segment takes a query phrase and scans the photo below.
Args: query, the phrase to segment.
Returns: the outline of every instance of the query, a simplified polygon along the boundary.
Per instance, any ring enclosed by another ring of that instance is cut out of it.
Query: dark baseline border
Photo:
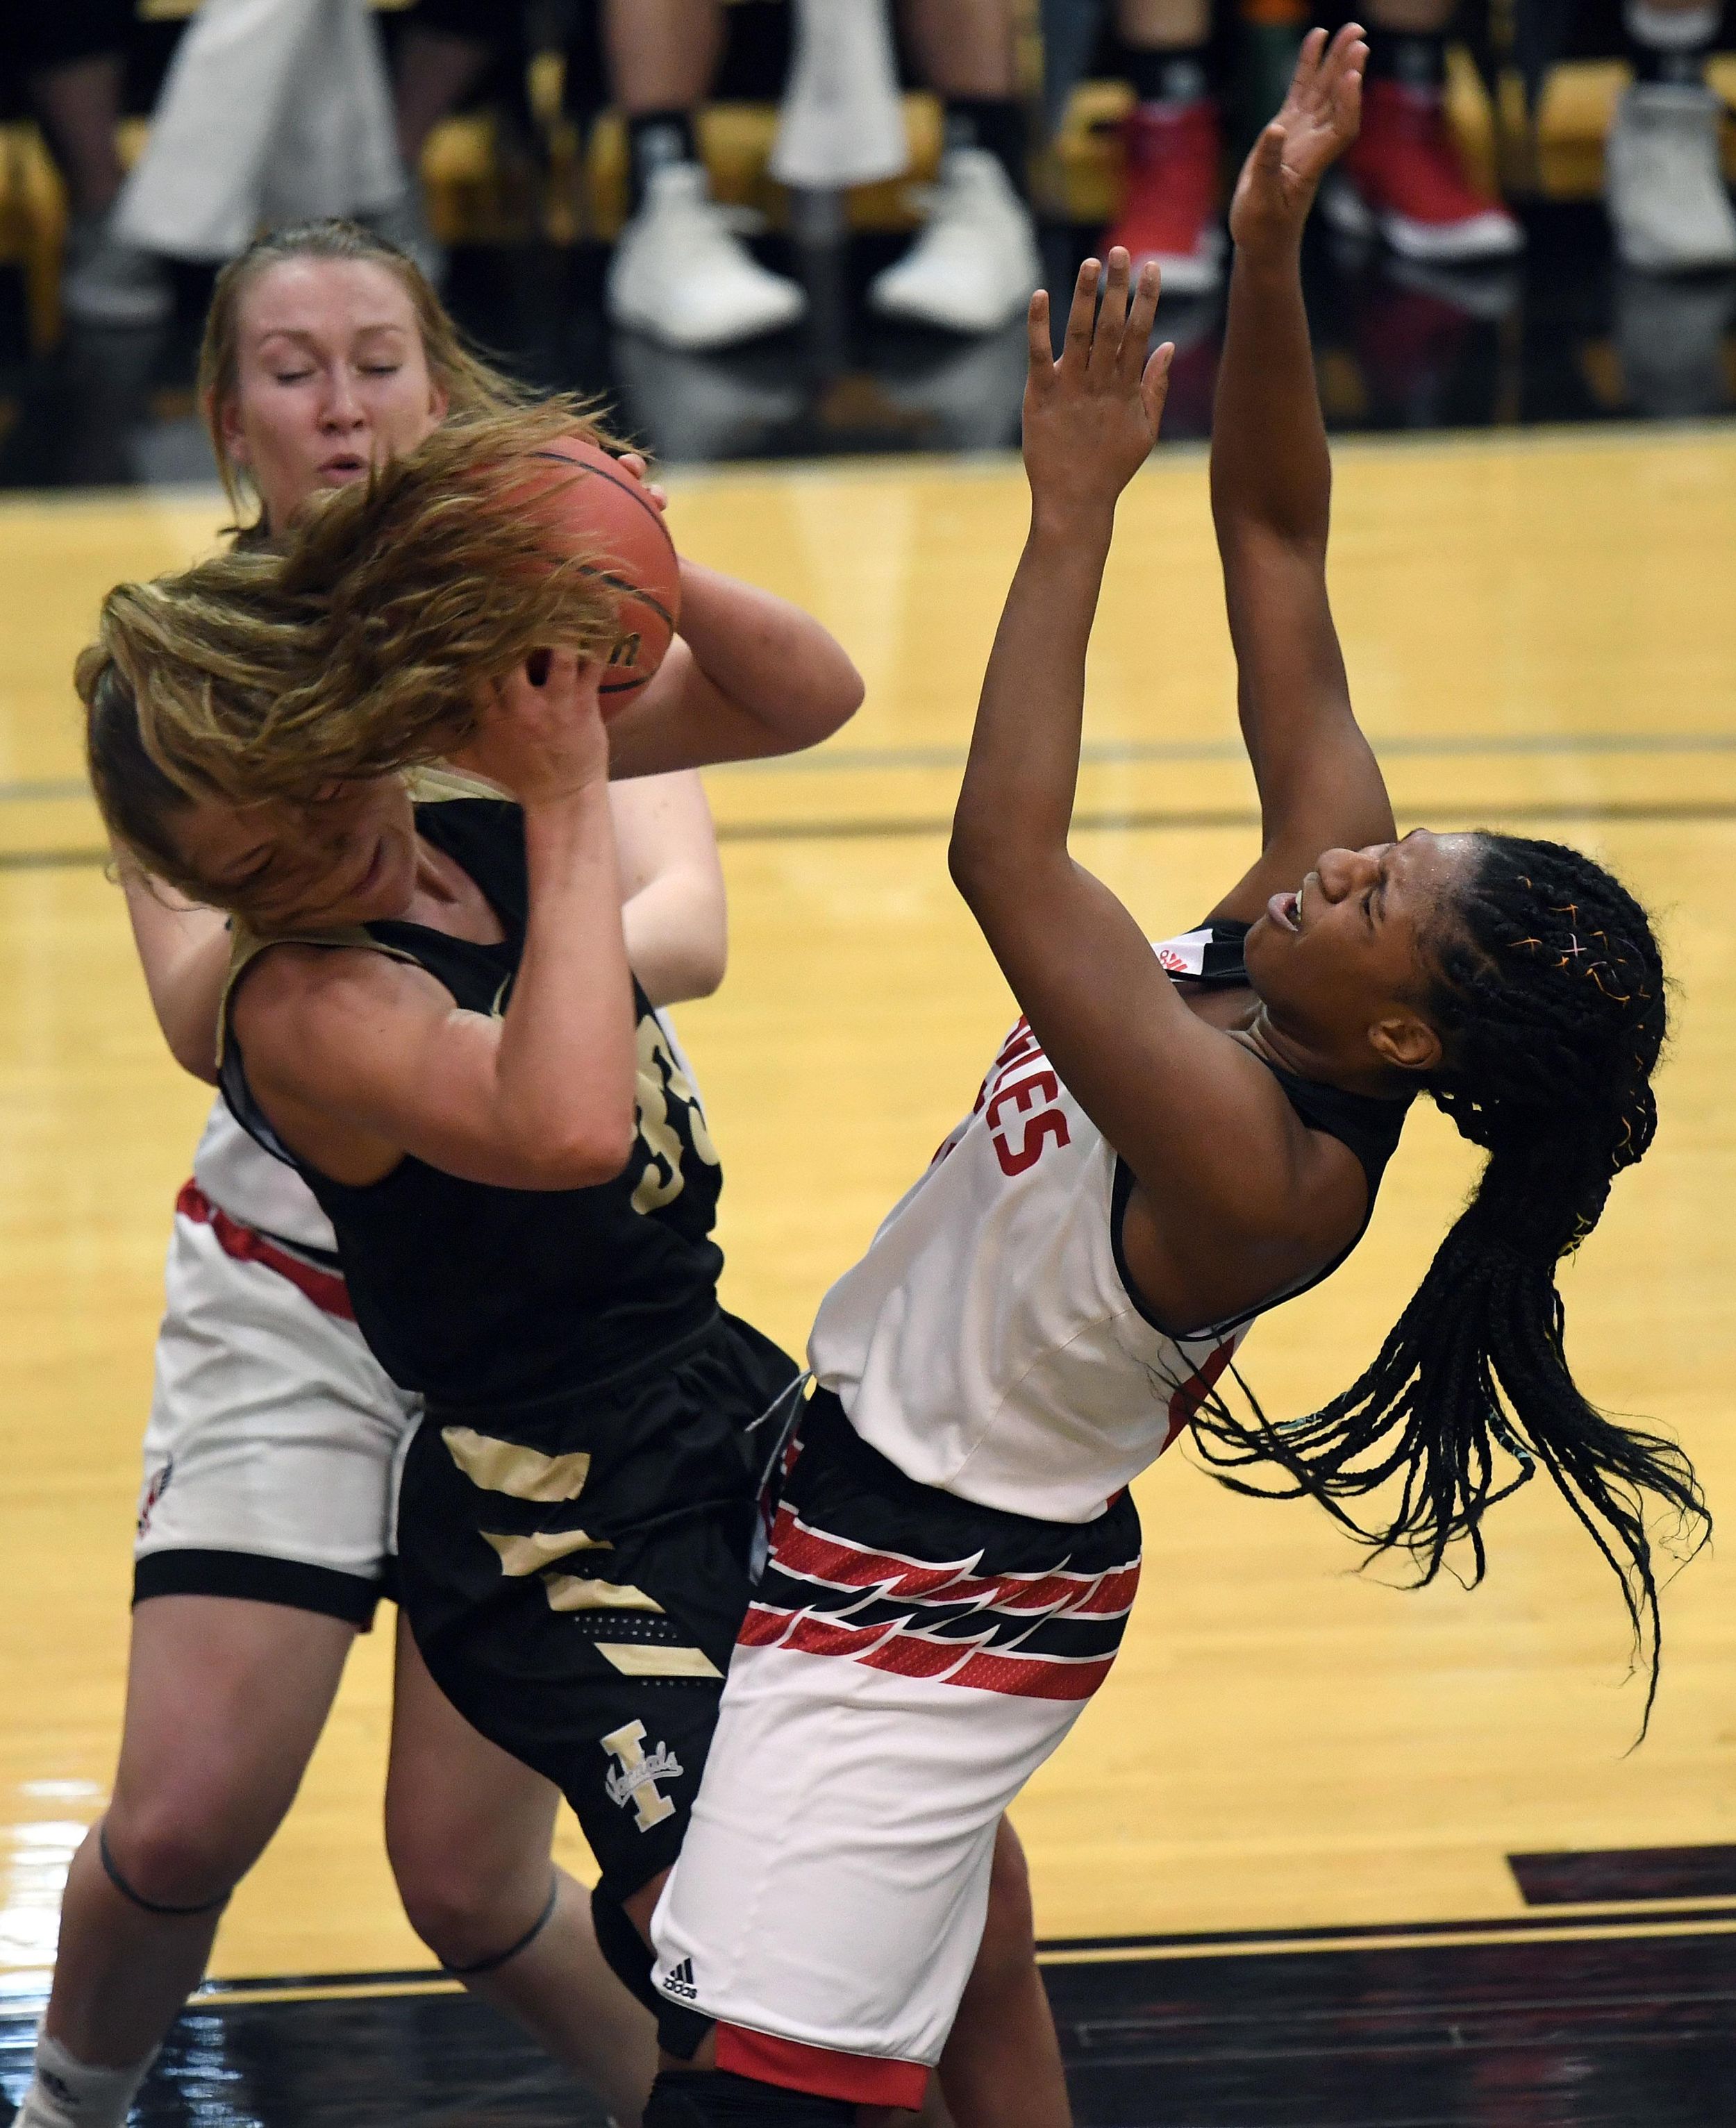
[[[1253,1956],[1292,1950],[1377,1950],[1385,1945],[1433,1941],[1445,1945],[1493,1936],[1515,1938],[1582,1931],[1604,1936],[1652,1937],[1661,1927],[1683,1932],[1706,1926],[1736,1927],[1736,1900],[1685,1907],[1662,1907],[1588,1913],[1566,1910],[1477,1919],[1045,1939],[1038,1940],[1039,1959],[1058,1964],[1100,1958],[1139,1961],[1142,1955],[1231,1952]],[[293,1991],[348,1995],[409,1988],[458,1988],[461,1983],[435,1967],[352,1972],[277,1975],[206,1980],[193,1999],[207,2002]]]

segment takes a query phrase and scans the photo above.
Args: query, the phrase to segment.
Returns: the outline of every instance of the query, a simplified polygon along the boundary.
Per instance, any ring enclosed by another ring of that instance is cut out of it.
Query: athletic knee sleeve
[[[784,2088],[721,2071],[665,2071],[657,2077],[643,2116],[644,2128],[854,2128],[858,2110],[854,2103]]]
[[[464,1980],[495,1973],[527,1949],[544,1931],[554,1913],[559,1894],[559,1879],[558,1874],[553,1879],[547,1900],[540,1914],[527,1931],[502,1950],[478,1960],[459,1965],[442,1959],[442,1970]]]
[[[652,1986],[654,1954],[620,1902],[606,1893],[600,1884],[592,1893],[592,1911],[594,1932],[600,1952],[613,1974],[628,1992],[657,2016],[666,2006]]]
[[[112,1886],[134,1906],[147,1914],[159,1917],[187,1917],[216,1912],[226,1907],[233,1893],[230,1889],[211,1901],[191,1904],[178,1904],[152,1901],[138,1893],[128,1882],[116,1864],[107,1839],[105,1822],[98,1827],[99,1856],[105,1872]]]

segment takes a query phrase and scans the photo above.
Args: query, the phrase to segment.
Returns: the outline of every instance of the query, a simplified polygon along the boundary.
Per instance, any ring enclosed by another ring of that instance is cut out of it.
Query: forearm
[[[692,563],[683,563],[682,655],[671,657],[640,700],[610,722],[611,773],[618,777],[790,753],[818,743],[839,729],[860,704],[863,684],[847,654],[818,621],[782,598]]]
[[[623,904],[621,911],[628,963],[653,1005],[665,1005],[712,995],[722,981],[727,955],[726,919],[723,898],[705,876],[690,869],[662,872]]]
[[[841,726],[859,703],[863,690],[859,676],[839,644],[818,621],[787,601],[712,570],[689,563],[683,565],[682,633],[701,672],[741,710],[763,725],[777,751],[790,751],[815,743]]]
[[[1113,506],[1049,516],[1039,503],[1000,622],[984,681],[963,781],[955,812],[949,857],[954,879],[980,919],[1006,881],[1044,857],[1064,858],[1076,787],[1083,710],[1086,655],[1113,528]]]
[[[1299,236],[1238,251],[1234,260],[1226,331],[1215,403],[1210,465],[1212,507],[1232,602],[1237,541],[1248,534],[1325,551],[1329,517],[1330,459],[1320,405],[1301,279]]]
[[[600,780],[568,796],[525,806],[529,908],[525,948],[502,1025],[495,1066],[496,1088],[502,1123],[532,1151],[567,1151],[616,1172],[631,1142],[635,1073],[635,1014],[621,918],[618,871],[606,787]]]
[[[121,882],[152,1006],[169,1049],[183,1068],[208,1083],[215,1083],[217,1024],[230,957],[229,933],[224,919],[215,910],[169,901],[169,890],[142,874],[130,859],[120,858]]]

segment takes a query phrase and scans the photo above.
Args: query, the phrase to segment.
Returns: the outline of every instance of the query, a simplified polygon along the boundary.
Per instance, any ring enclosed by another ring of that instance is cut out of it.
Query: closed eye
[[[268,851],[244,870],[228,877],[214,880],[212,884],[226,894],[240,893],[261,884],[273,867],[274,854]]]

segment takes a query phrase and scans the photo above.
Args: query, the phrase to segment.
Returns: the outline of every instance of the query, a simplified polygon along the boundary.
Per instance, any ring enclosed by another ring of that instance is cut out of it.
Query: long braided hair
[[[1639,1650],[1650,1656],[1643,1734],[1657,1693],[1660,1617],[1647,1510],[1662,1506],[1698,1548],[1710,1525],[1691,1462],[1673,1442],[1604,1417],[1579,1392],[1567,1364],[1557,1266],[1596,1227],[1615,1175],[1644,1156],[1657,1128],[1651,1077],[1667,1034],[1666,981],[1647,914],[1617,879],[1579,851],[1551,842],[1490,834],[1435,950],[1429,1013],[1443,1041],[1443,1062],[1424,1087],[1463,1135],[1489,1155],[1474,1192],[1372,1364],[1351,1387],[1306,1418],[1273,1424],[1251,1397],[1253,1423],[1238,1418],[1215,1396],[1195,1416],[1194,1434],[1204,1459],[1222,1482],[1242,1492],[1314,1496],[1376,1555],[1408,1551],[1424,1584],[1439,1574],[1455,1540],[1467,1541],[1472,1584],[1484,1572],[1483,1514],[1543,1466],[1618,1577]],[[1391,1482],[1398,1494],[1366,1522],[1348,1506]],[[1236,1474],[1256,1465],[1289,1482],[1253,1484]]]

